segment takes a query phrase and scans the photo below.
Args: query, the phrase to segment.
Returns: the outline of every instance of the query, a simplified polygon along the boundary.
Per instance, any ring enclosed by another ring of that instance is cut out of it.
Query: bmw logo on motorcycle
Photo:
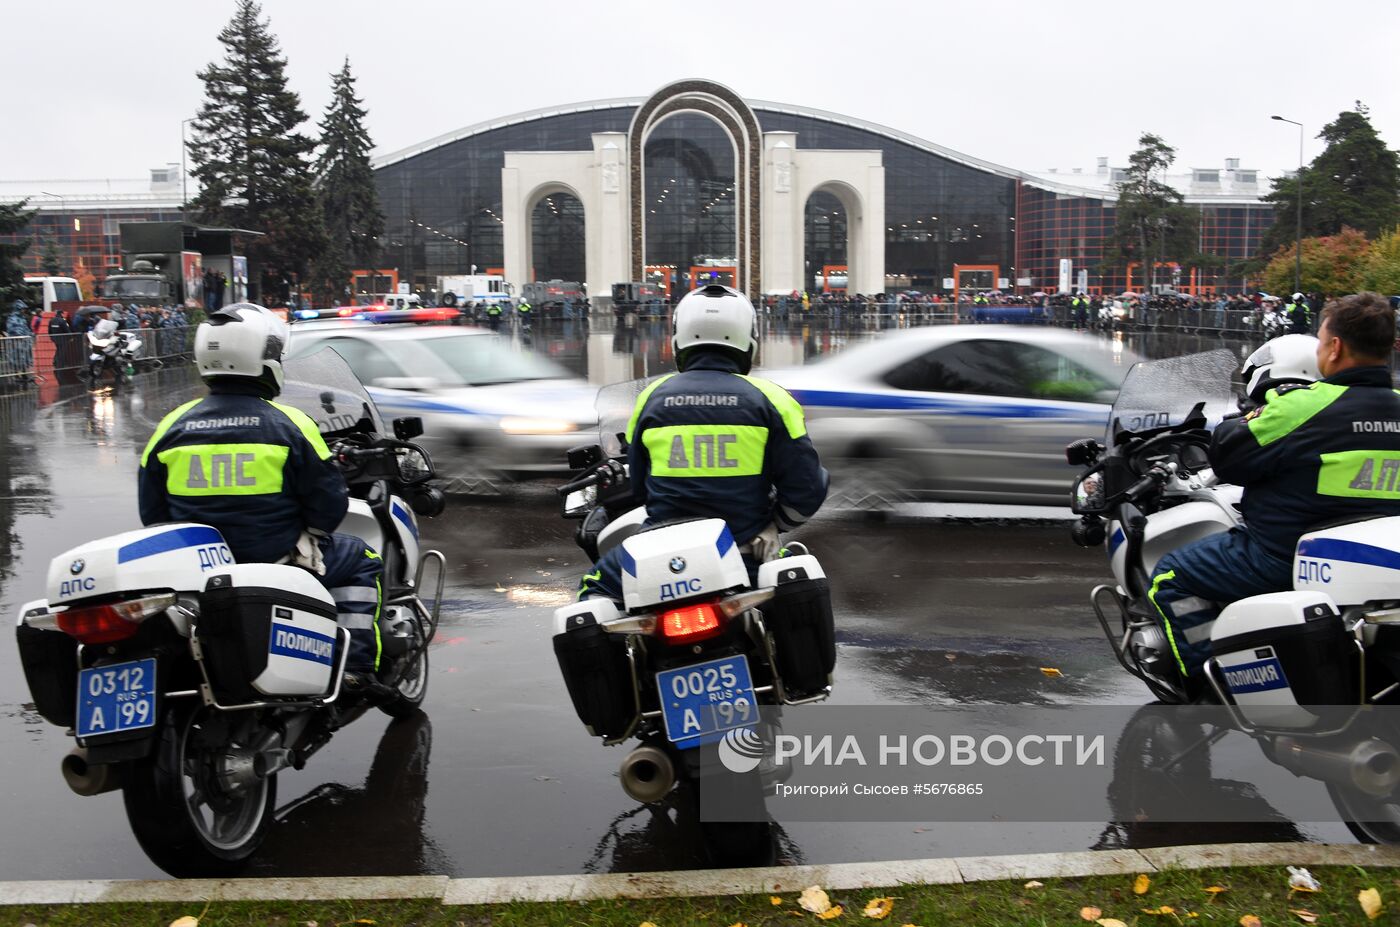
[[[669,563],[669,569],[674,574],[682,573],[686,569],[687,563],[685,559],[681,557],[673,557]]]
[[[80,574],[85,569],[85,562],[82,558],[73,560],[70,566],[70,573],[74,575]]]

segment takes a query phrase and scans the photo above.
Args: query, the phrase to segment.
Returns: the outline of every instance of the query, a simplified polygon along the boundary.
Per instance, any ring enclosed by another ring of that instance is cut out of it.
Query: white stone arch
[[[590,218],[587,205],[581,192],[570,184],[560,181],[546,181],[539,184],[526,195],[523,202],[525,263],[527,278],[535,263],[533,252],[533,219],[535,210],[541,201],[550,196],[558,194],[570,195],[580,202],[584,217],[585,267],[587,260],[587,246]]]
[[[809,287],[811,274],[807,273],[805,247],[806,240],[805,229],[806,208],[812,197],[820,193],[829,193],[837,199],[846,215],[846,258],[848,269],[848,293],[864,293],[869,291],[855,288],[854,281],[865,278],[861,275],[861,261],[865,256],[859,252],[864,228],[866,207],[859,191],[846,182],[834,180],[813,187],[800,202],[799,211],[803,226],[798,233],[803,251],[800,265],[803,269],[804,281]]]
[[[885,197],[882,152],[875,150],[838,150],[798,149],[796,132],[771,132],[765,134],[764,194],[764,216],[765,292],[776,293],[810,289],[811,281],[805,278],[805,206],[813,194],[822,190],[837,196],[848,216],[847,264],[850,268],[849,289],[852,293],[876,293],[884,291],[884,253]]]

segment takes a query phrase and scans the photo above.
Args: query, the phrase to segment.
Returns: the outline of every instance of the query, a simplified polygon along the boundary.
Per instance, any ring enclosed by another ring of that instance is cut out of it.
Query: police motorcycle
[[[579,520],[574,540],[592,562],[619,545],[623,552],[623,603],[592,597],[555,611],[553,648],[573,706],[589,734],[611,746],[638,741],[621,762],[620,783],[629,797],[641,803],[661,803],[679,782],[696,794],[703,789],[725,790],[731,805],[751,810],[749,822],[700,822],[707,849],[715,863],[758,866],[772,862],[775,832],[763,809],[763,795],[783,774],[766,761],[752,774],[733,774],[701,763],[699,746],[720,741],[757,756],[775,732],[759,718],[759,707],[808,704],[825,700],[831,691],[836,655],[828,579],[820,563],[801,543],[789,542],[786,556],[760,565],[754,582],[725,521],[713,518],[696,518],[643,527],[647,512],[633,500],[622,432],[647,379],[602,388],[597,399],[601,443],[572,449],[568,465],[583,474],[558,488],[564,518]]]
[[[95,389],[100,385],[107,370],[112,371],[114,388],[130,384],[135,373],[135,365],[142,346],[142,341],[129,333],[120,330],[117,321],[105,318],[84,336],[90,353],[83,374],[89,387]]]
[[[350,633],[338,626],[332,596],[308,570],[286,564],[236,563],[218,530],[205,525],[171,522],[87,542],[54,558],[48,569],[47,597],[21,606],[16,633],[21,661],[37,712],[75,737],[76,747],[61,761],[62,776],[76,794],[90,796],[121,789],[129,824],[141,848],[159,867],[178,877],[216,877],[235,873],[259,847],[274,816],[278,772],[302,767],[340,730],[366,712],[373,702],[340,691]],[[437,629],[446,565],[440,552],[420,548],[417,517],[440,514],[445,497],[430,483],[435,475],[428,454],[408,440],[422,432],[419,419],[396,419],[392,440],[368,395],[338,354],[326,349],[285,363],[286,382],[279,402],[297,407],[315,420],[351,487],[351,505],[338,530],[361,538],[384,559],[384,598],[378,621],[381,651],[377,708],[396,718],[414,714],[426,695],[429,645]]]
[[[1209,629],[1212,655],[1198,676],[1182,679],[1161,617],[1147,599],[1157,561],[1176,548],[1240,524],[1242,488],[1217,481],[1208,462],[1209,429],[1235,410],[1229,384],[1237,362],[1226,350],[1136,364],[1125,380],[1111,414],[1106,444],[1087,438],[1066,447],[1067,462],[1085,468],[1073,485],[1070,507],[1082,518],[1073,527],[1074,541],[1084,547],[1105,546],[1115,583],[1094,588],[1089,600],[1118,662],[1164,704],[1222,705],[1231,723],[1187,747],[1187,753],[1206,747],[1235,729],[1255,739],[1266,758],[1299,776],[1322,780],[1347,826],[1363,842],[1400,843],[1400,726],[1365,708],[1400,702],[1400,578],[1400,518],[1388,517],[1320,527],[1301,536],[1295,548],[1293,590],[1249,597],[1227,605]]]

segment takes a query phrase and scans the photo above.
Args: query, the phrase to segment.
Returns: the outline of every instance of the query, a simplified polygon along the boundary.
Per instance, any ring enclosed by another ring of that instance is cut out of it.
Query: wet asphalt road
[[[279,775],[280,818],[250,870],[251,875],[440,873],[461,876],[650,870],[702,866],[694,822],[677,808],[640,809],[621,792],[615,774],[625,750],[602,747],[586,735],[573,714],[549,646],[551,610],[570,599],[584,563],[546,485],[533,483],[494,497],[454,497],[443,517],[424,525],[424,541],[447,554],[450,576],[424,719],[392,725],[372,713],[336,737],[304,770]],[[945,704],[959,702],[1143,704],[1148,696],[1115,666],[1085,601],[1089,587],[1107,578],[1102,553],[1071,545],[1065,525],[901,517],[878,523],[855,515],[824,514],[798,535],[827,565],[838,619],[839,677],[834,701],[844,704]],[[161,416],[198,389],[187,369],[141,375],[137,389],[116,396],[65,389],[0,399],[0,615],[13,616],[21,603],[41,596],[48,559],[88,539],[137,527],[134,478],[139,450]],[[0,645],[0,879],[161,877],[129,835],[119,793],[80,799],[62,783],[57,764],[72,742],[33,713],[13,645]],[[1032,852],[1152,843],[1263,839],[1351,839],[1342,826],[1290,824],[1282,790],[1275,824],[1129,827],[1106,824],[792,824],[782,834],[783,860],[816,863],[988,853]],[[539,348],[598,381],[634,375],[656,363],[663,333],[636,336],[627,353],[617,352],[615,331],[539,340]],[[775,366],[838,348],[852,336],[807,331],[765,346]],[[1213,756],[1220,776],[1253,747],[1226,740]],[[1271,801],[1268,783],[1259,783],[1259,801]],[[1040,673],[1046,665],[1063,671],[1058,679]]]

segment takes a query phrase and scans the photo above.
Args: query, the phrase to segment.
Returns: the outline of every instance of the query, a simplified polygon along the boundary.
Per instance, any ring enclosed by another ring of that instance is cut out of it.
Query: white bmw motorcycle
[[[1090,601],[1119,663],[1163,702],[1220,704],[1227,708],[1235,728],[1256,739],[1268,758],[1298,775],[1321,780],[1353,833],[1367,842],[1400,843],[1400,729],[1360,723],[1364,707],[1400,702],[1400,517],[1380,518],[1320,528],[1302,536],[1295,547],[1293,590],[1250,597],[1227,605],[1208,631],[1212,653],[1199,678],[1182,679],[1160,618],[1146,596],[1156,563],[1173,549],[1240,524],[1241,487],[1218,483],[1208,464],[1209,429],[1235,409],[1229,386],[1237,359],[1225,350],[1137,364],[1126,378],[1111,415],[1107,446],[1089,438],[1066,448],[1067,462],[1086,467],[1073,486],[1072,509],[1082,517],[1073,530],[1080,546],[1106,546],[1115,583],[1094,588]],[[1215,730],[1196,750],[1229,732]]]
[[[171,875],[213,877],[235,873],[257,849],[274,817],[277,773],[302,766],[342,727],[359,717],[370,705],[341,696],[340,686],[350,635],[337,625],[335,602],[311,572],[286,564],[236,563],[219,531],[207,525],[173,522],[86,542],[51,561],[45,598],[21,607],[16,635],[22,664],[38,713],[76,738],[77,747],[61,761],[62,775],[74,792],[88,796],[121,789],[132,833],[148,856]],[[427,483],[435,476],[426,453],[406,441],[422,431],[416,418],[395,421],[397,440],[385,438],[377,410],[340,356],[328,349],[286,363],[287,382],[280,401],[299,408],[317,421],[351,486],[352,503],[339,530],[363,539],[384,558],[384,604],[378,620],[382,647],[380,682],[391,691],[377,707],[394,717],[413,715],[426,693],[429,644],[436,630],[445,572],[441,553],[419,549],[417,516],[440,514],[444,497]],[[434,563],[436,589],[422,596],[425,566]]]
[[[568,463],[585,474],[558,489],[566,518],[581,519],[575,540],[591,560],[619,546],[623,552],[623,608],[607,598],[592,598],[556,610],[553,647],[573,704],[588,732],[611,746],[638,739],[619,770],[624,791],[637,802],[660,803],[680,780],[702,788],[727,788],[764,820],[730,824],[701,822],[711,857],[719,864],[764,864],[772,861],[773,832],[762,811],[763,789],[779,772],[766,768],[753,775],[733,776],[702,768],[697,747],[726,738],[757,747],[763,726],[758,707],[803,704],[826,700],[831,690],[836,654],[828,581],[819,561],[805,550],[759,565],[755,583],[724,520],[700,518],[642,528],[647,513],[633,502],[621,436],[645,379],[603,388],[597,400],[602,443],[573,450]]]

